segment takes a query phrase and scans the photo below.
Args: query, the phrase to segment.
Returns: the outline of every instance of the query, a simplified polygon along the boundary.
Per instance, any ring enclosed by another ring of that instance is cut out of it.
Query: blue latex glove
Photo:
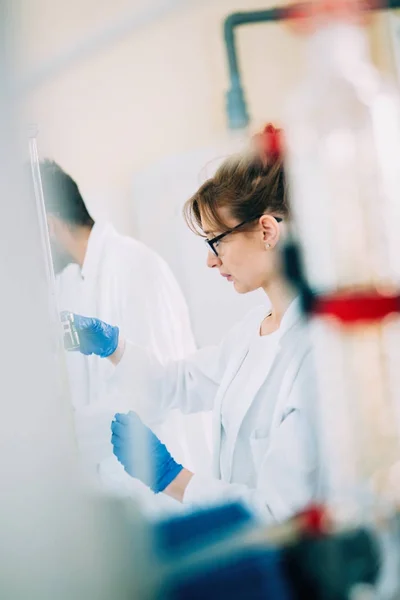
[[[126,414],[116,414],[111,425],[112,435],[111,440],[113,447],[113,453],[129,475],[140,480],[156,493],[162,492],[177,476],[183,469],[182,465],[176,463],[165,446],[157,437],[140,419],[133,411]],[[150,468],[145,470],[146,460],[150,463]],[[143,452],[138,453],[138,448],[143,448]]]
[[[96,318],[86,317],[80,315],[74,314],[74,323],[79,336],[80,346],[79,350],[82,354],[87,355],[95,354],[103,358],[107,357],[113,354],[118,347],[119,333],[119,328],[108,324]]]

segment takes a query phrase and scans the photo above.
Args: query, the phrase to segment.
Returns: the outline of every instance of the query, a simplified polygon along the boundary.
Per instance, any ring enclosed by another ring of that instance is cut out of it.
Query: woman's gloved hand
[[[156,493],[162,492],[177,476],[183,469],[182,465],[176,463],[165,446],[157,437],[140,419],[137,414],[131,411],[127,414],[116,414],[111,425],[112,435],[111,440],[113,447],[113,452],[128,474],[141,481]]]
[[[119,328],[108,324],[96,318],[86,317],[80,315],[74,314],[74,324],[79,336],[80,346],[79,350],[82,354],[87,355],[95,354],[103,358],[108,357],[114,353],[118,346],[119,336]]]

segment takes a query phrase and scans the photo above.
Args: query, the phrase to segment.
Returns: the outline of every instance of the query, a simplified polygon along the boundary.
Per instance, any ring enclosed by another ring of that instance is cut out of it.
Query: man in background
[[[88,211],[75,181],[54,162],[45,160],[40,166],[54,269],[56,274],[59,309],[92,316],[119,326],[131,341],[154,352],[162,362],[183,357],[195,349],[186,303],[179,287],[167,264],[153,251],[135,239],[121,235],[108,223],[95,223]],[[115,489],[129,489],[132,485],[132,479],[125,475],[112,453],[110,441],[110,425],[116,406],[109,400],[113,368],[109,362],[94,356],[87,357],[77,353],[68,353],[67,362],[78,443],[84,461],[91,472],[99,472],[103,482]],[[207,449],[201,419],[172,413],[170,419],[158,430],[160,437],[173,446],[173,452],[178,461],[191,459],[187,440],[195,438],[200,453]]]

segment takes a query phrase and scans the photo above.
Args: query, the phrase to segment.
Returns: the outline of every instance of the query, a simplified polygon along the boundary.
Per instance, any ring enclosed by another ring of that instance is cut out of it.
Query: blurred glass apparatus
[[[74,351],[80,349],[80,342],[78,333],[75,326],[73,313],[67,311],[61,312],[61,321],[63,329],[64,342],[64,346],[66,350],[70,351]]]

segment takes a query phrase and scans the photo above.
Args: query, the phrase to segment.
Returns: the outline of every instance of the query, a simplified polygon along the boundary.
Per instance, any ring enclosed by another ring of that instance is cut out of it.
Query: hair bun
[[[283,130],[276,128],[270,123],[265,126],[263,131],[253,136],[253,142],[257,153],[264,165],[265,164],[271,164],[271,162],[275,162],[283,157]]]

